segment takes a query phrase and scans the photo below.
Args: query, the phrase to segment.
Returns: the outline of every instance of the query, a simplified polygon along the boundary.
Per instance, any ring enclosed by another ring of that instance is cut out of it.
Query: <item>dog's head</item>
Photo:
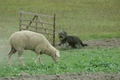
[[[67,33],[64,31],[59,31],[58,34],[58,36],[60,40],[64,40],[67,36]]]

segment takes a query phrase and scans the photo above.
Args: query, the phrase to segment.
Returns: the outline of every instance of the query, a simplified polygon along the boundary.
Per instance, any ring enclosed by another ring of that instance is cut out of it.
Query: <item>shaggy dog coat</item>
[[[84,46],[82,47],[87,46],[89,45],[83,43],[78,37],[74,36],[68,36],[66,32],[65,31],[61,31],[61,33],[60,31],[58,35],[60,40],[59,46],[62,44],[66,44],[67,42],[69,47],[70,46],[73,48],[80,48],[80,46]]]

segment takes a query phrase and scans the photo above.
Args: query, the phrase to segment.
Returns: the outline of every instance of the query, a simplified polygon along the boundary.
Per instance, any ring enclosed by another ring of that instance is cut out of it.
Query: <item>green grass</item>
[[[0,37],[7,38],[13,33],[13,32],[18,31],[19,24],[18,26],[19,20],[19,12],[20,10],[25,11],[43,14],[53,15],[55,12],[56,16],[56,41],[58,41],[58,39],[57,34],[59,30],[64,30],[68,32],[68,34],[77,36],[84,40],[86,40],[96,38],[96,39],[105,38],[120,37],[119,34],[120,36],[120,15],[119,10],[120,4],[119,6],[120,1],[118,0],[91,0],[93,1],[85,0],[64,0],[66,1],[60,0],[40,0],[42,1],[37,0],[33,1],[35,0],[28,1],[30,0],[14,0],[8,1],[0,0],[0,8],[1,6],[0,13],[0,17],[1,15],[0,22],[0,32],[3,34],[0,34]]]
[[[61,54],[60,62],[58,64],[54,64],[53,59],[45,55],[42,55],[42,60],[44,64],[43,66],[38,63],[39,64],[34,64],[33,61],[35,60],[36,56],[36,55],[31,52],[27,51],[23,54],[23,59],[26,64],[26,66],[22,66],[17,59],[17,58],[14,57],[17,55],[13,55],[12,62],[12,66],[10,67],[5,64],[4,65],[0,67],[0,73],[1,77],[6,76],[19,76],[21,72],[26,72],[30,74],[54,74],[56,73],[63,74],[67,72],[72,73],[76,72],[79,73],[84,71],[91,72],[100,72],[102,71],[107,73],[112,72],[120,72],[120,62],[119,58],[120,54],[120,49],[116,48],[111,48],[113,49],[78,49],[64,50],[60,50]]]

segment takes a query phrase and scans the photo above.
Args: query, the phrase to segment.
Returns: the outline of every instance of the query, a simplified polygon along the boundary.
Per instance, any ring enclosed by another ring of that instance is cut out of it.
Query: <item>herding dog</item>
[[[59,40],[60,38],[60,43],[58,45],[60,46],[62,44],[66,44],[67,42],[68,46],[66,47],[71,46],[73,48],[80,48],[80,45],[84,47],[85,46],[89,46],[87,44],[83,44],[83,43],[78,37],[74,36],[68,36],[68,34],[64,31],[60,31],[58,34]]]

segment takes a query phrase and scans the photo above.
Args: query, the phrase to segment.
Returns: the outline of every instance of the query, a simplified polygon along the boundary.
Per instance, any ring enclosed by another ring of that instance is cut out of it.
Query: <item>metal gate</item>
[[[55,46],[55,17],[56,15],[55,14],[52,16],[41,14],[34,13],[28,12],[26,12],[20,11],[20,17],[19,21],[20,19],[19,28],[20,32],[22,30],[28,30],[40,33],[45,34],[47,34],[45,35],[49,38],[48,39],[53,46]],[[50,22],[44,21],[47,20],[51,21],[53,22]],[[43,22],[42,18],[46,20],[44,20]],[[48,27],[51,26],[53,27]]]

